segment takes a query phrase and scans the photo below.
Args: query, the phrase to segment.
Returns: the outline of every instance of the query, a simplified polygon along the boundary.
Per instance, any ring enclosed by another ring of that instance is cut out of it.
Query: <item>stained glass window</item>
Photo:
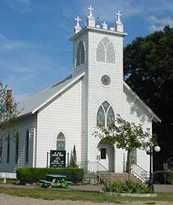
[[[115,120],[115,117],[113,109],[107,101],[103,102],[101,106],[100,106],[98,111],[97,114],[97,126],[100,127],[110,127],[114,124]]]
[[[97,114],[97,126],[100,127],[104,127],[105,125],[105,113],[103,107],[101,106],[98,111]]]
[[[77,60],[76,64],[77,66],[83,64],[84,64],[85,60],[85,51],[84,46],[82,41],[80,41],[78,45],[77,52]]]
[[[114,113],[112,107],[110,107],[107,114],[107,126],[110,127],[113,125],[114,125],[115,121],[115,118]]]
[[[57,150],[65,150],[65,137],[63,133],[61,132],[60,132],[57,137]]]
[[[105,111],[106,113],[108,109],[110,105],[110,104],[106,101],[102,104]]]

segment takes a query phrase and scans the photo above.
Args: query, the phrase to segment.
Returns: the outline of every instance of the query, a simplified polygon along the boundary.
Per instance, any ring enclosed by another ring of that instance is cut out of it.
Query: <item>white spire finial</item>
[[[108,26],[105,21],[102,23],[102,28],[104,29],[108,29]]]
[[[88,7],[89,12],[89,16],[92,17],[93,15],[94,8],[90,5],[89,9]]]
[[[81,19],[78,15],[75,19],[76,22],[76,26],[80,26],[80,23]]]
[[[117,19],[115,23],[115,31],[120,32],[124,32],[124,27],[122,22],[121,19],[122,14],[121,11],[119,11],[116,13]]]
[[[78,33],[81,29],[80,23],[81,19],[78,15],[75,19],[76,23],[75,29],[75,33]]]
[[[95,26],[95,19],[93,15],[94,8],[90,5],[89,9],[88,7],[89,13],[87,19],[87,23],[88,27],[90,27],[94,28]]]
[[[118,10],[118,12],[116,14],[117,18],[117,22],[120,23],[121,23],[121,18],[122,14],[120,10]]]

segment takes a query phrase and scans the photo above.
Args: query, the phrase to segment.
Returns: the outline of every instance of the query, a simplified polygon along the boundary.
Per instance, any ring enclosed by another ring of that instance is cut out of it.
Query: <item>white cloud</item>
[[[136,15],[140,13],[140,8],[136,5],[138,4],[134,5],[135,0],[128,0],[124,1],[120,0],[98,0],[100,1],[96,1],[93,3],[91,4],[94,6],[95,10],[96,16],[100,17],[102,19],[110,20],[110,18],[115,18],[115,15],[118,10],[121,10],[123,14],[123,15],[127,16],[131,16]],[[83,13],[87,14],[87,9],[90,3],[90,2],[94,2],[92,1],[86,1],[84,0],[82,1]]]
[[[82,0],[82,5],[83,13],[87,14],[87,10],[89,3],[90,5],[91,2],[95,9],[95,16],[98,16],[102,21],[105,20],[109,20],[115,19],[115,13],[117,10],[121,10],[123,14],[123,16],[128,17],[132,17],[137,19],[139,17],[144,19],[149,25],[149,30],[151,31],[161,29],[166,25],[168,24],[172,26],[173,24],[173,17],[172,13],[173,7],[173,0],[120,0],[86,0]],[[155,15],[159,16],[161,17],[155,17],[157,16]]]
[[[173,26],[173,17],[168,16],[166,17],[165,17],[150,16],[149,15],[148,20],[151,25],[150,29],[153,31],[160,30],[161,30],[167,25]]]
[[[13,40],[9,39],[4,35],[0,33],[0,52],[11,51],[17,50],[20,49],[28,49],[34,46],[34,45],[28,42],[21,40]]]

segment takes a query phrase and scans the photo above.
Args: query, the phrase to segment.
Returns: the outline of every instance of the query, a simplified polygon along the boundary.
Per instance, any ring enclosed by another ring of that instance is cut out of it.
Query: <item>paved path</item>
[[[19,197],[11,196],[3,194],[0,194],[0,205],[116,205],[113,203],[107,203],[109,202],[102,203],[98,203],[83,201],[69,201],[51,200],[52,201],[48,200],[36,199],[24,197]],[[172,205],[172,203],[166,202],[150,203],[148,202],[145,203],[141,202],[134,202],[130,203],[123,203],[123,204],[134,205],[144,205],[148,204],[161,205]],[[122,205],[122,202],[121,204],[115,204],[118,205]]]

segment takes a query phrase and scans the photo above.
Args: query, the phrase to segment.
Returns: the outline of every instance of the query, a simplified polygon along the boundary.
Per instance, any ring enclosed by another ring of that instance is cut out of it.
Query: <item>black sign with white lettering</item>
[[[66,151],[51,150],[50,153],[50,168],[61,168],[65,167],[66,163]]]

